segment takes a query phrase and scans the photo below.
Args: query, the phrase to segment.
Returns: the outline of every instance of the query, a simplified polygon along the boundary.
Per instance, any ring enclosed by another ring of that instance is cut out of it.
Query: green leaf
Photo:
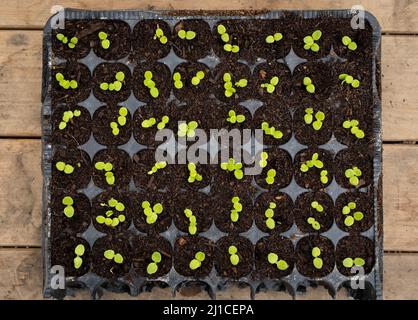
[[[350,208],[348,206],[344,206],[342,210],[342,214],[345,215],[349,214],[350,212]]]
[[[323,260],[320,258],[314,258],[313,263],[314,267],[317,269],[322,269],[323,265]]]
[[[198,251],[195,255],[195,259],[201,262],[203,262],[205,259],[205,253],[201,251]]]
[[[217,30],[218,34],[222,35],[223,34],[226,32],[226,29],[224,25],[220,24],[217,26]]]
[[[283,261],[282,259],[278,261],[277,264],[276,263],[278,269],[282,271],[284,271],[288,269],[289,267],[288,263],[284,260]]]
[[[356,221],[360,221],[364,218],[364,214],[362,212],[358,211],[354,213],[353,216],[354,220]]]
[[[315,30],[312,34],[312,36],[313,40],[317,41],[318,40],[322,37],[322,32],[319,30]]]
[[[323,123],[321,121],[317,120],[318,121],[314,121],[312,124],[312,126],[315,131],[319,131],[322,127]]]
[[[196,259],[192,259],[194,260],[191,260],[189,264],[189,268],[192,270],[196,270],[197,269],[201,266],[201,262]]]
[[[351,38],[347,36],[343,36],[342,39],[342,43],[346,46],[348,46],[351,42]]]
[[[269,208],[267,209],[266,209],[265,213],[265,217],[270,218],[272,218],[274,216],[274,212],[273,209]]]
[[[267,228],[271,230],[275,229],[276,224],[274,220],[272,218],[268,218],[265,223],[266,223]]]
[[[96,221],[100,224],[106,223],[105,222],[106,218],[103,216],[100,215],[96,217]]]
[[[348,227],[352,226],[353,225],[355,220],[354,219],[352,216],[347,216],[344,220],[344,224]]]
[[[110,46],[110,41],[107,39],[101,41],[101,45],[103,49],[108,49]]]
[[[228,252],[230,255],[238,253],[236,252],[238,251],[236,246],[232,245],[230,247],[229,245]]]
[[[115,252],[113,250],[109,249],[110,250],[106,250],[104,253],[104,257],[107,259],[112,260],[114,258],[115,254]]]
[[[229,42],[230,39],[229,34],[225,33],[221,35],[221,40],[226,43]]]
[[[65,216],[68,216],[66,217],[70,218],[74,216],[74,208],[71,206],[67,206],[64,208],[64,212]]]
[[[349,183],[354,186],[357,186],[359,183],[359,179],[355,176],[353,176],[349,178]]]
[[[237,211],[235,210],[231,210],[230,218],[232,222],[237,222],[239,219],[239,215]]]
[[[161,214],[163,211],[163,205],[160,203],[156,203],[153,207],[153,211],[157,214]]]
[[[355,209],[356,207],[356,203],[354,202],[350,202],[346,205],[351,209]]]
[[[159,40],[161,44],[166,44],[168,42],[168,38],[166,36],[162,36]]]
[[[105,32],[101,31],[100,31],[98,35],[98,36],[100,40],[104,40],[107,39],[107,34]]]
[[[307,92],[313,94],[311,93],[315,93],[315,86],[312,84],[310,84],[306,86],[306,90]]]
[[[344,259],[342,263],[344,267],[349,268],[351,268],[352,267],[354,263],[352,258],[348,257]]]
[[[303,42],[308,45],[312,45],[314,42],[314,41],[313,37],[309,36],[305,36],[303,39]]]
[[[304,117],[304,122],[309,125],[310,124],[312,123],[313,119],[313,118],[312,114],[305,114]]]
[[[74,253],[75,251],[75,254],[79,256],[83,256],[85,252],[85,248],[83,244],[78,244],[75,248]]]
[[[274,37],[273,35],[269,35],[265,38],[265,42],[269,44],[274,43],[275,41]]]
[[[81,257],[77,256],[76,256],[73,261],[74,263],[74,267],[75,269],[79,269],[81,266],[83,261]]]
[[[283,37],[282,33],[278,33],[280,32],[274,34],[274,39],[275,41],[279,41],[284,38]]]
[[[235,266],[238,265],[240,260],[238,255],[237,254],[233,254],[230,256],[230,260],[231,264]]]
[[[359,257],[358,257],[354,259],[354,265],[360,267],[365,265],[365,260]]]
[[[147,271],[146,269],[147,274],[151,275],[154,274],[158,271],[158,265],[155,263],[149,263],[147,267]]]
[[[354,42],[352,42],[348,44],[348,49],[352,51],[355,51],[357,48],[357,44]]]
[[[121,254],[117,253],[115,254],[113,259],[115,263],[120,264],[122,264],[124,260]]]
[[[150,95],[154,98],[158,98],[159,94],[159,90],[155,87],[154,87],[150,89]]]
[[[312,247],[312,251],[311,253],[313,257],[319,257],[321,255],[321,251],[319,247],[314,247],[313,249]]]
[[[161,252],[156,251],[154,252],[153,252],[151,257],[152,261],[156,263],[160,263],[162,259],[162,257],[160,253]]]
[[[269,253],[267,257],[268,262],[271,264],[276,264],[278,260],[278,255],[275,253]]]
[[[235,170],[234,173],[235,178],[239,180],[243,179],[243,171],[241,170]]]
[[[196,33],[193,31],[187,31],[186,35],[186,39],[189,40],[191,40],[195,38],[196,37]]]
[[[315,52],[319,52],[320,48],[318,44],[317,43],[313,43],[310,48],[311,50],[311,51]]]
[[[179,38],[184,39],[186,38],[186,31],[184,30],[179,30],[178,33],[177,32]]]
[[[62,199],[62,204],[67,205],[73,205],[73,203],[74,203],[72,198],[69,196],[67,196]]]

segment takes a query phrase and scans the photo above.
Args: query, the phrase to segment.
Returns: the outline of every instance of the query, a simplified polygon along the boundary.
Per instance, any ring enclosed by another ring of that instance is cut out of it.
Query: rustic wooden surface
[[[41,223],[40,207],[42,178],[40,168],[41,147],[40,134],[41,43],[42,28],[50,14],[50,8],[57,2],[50,0],[1,0],[0,6],[0,96],[0,299],[41,299],[42,278],[40,245]],[[416,70],[418,63],[418,14],[418,1],[383,0],[379,1],[360,1],[363,6],[377,17],[383,29],[382,46],[384,169],[384,299],[418,299],[418,144],[418,74]],[[265,9],[329,9],[350,8],[354,1],[322,1],[240,0],[200,2],[189,0],[176,1],[108,0],[61,0],[60,5],[76,8],[103,9]],[[166,290],[156,288],[150,293],[135,297],[105,293],[102,299],[144,299],[171,298],[171,293]],[[248,290],[232,288],[217,296],[226,299],[248,297]],[[308,289],[307,294],[296,298],[330,299],[325,288]],[[258,293],[256,299],[289,299],[287,294],[278,292]],[[80,292],[76,298],[88,298],[87,292]],[[201,292],[194,298],[207,299],[206,293]],[[336,298],[347,298],[345,292],[340,291]],[[185,297],[178,294],[176,298],[188,298],[184,291]]]

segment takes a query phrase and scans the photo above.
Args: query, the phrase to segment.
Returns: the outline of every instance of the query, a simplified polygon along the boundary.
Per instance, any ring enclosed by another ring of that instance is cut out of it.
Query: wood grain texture
[[[0,52],[0,136],[30,136],[39,137],[41,133],[39,117],[41,105],[40,101],[41,79],[41,31],[0,31],[0,44],[2,48]],[[418,94],[416,86],[418,82],[418,74],[413,66],[418,65],[418,57],[415,53],[418,49],[418,37],[402,36],[383,36],[383,62],[382,66],[383,80],[383,134],[384,140],[395,141],[418,140]]]
[[[350,9],[353,4],[361,3],[364,8],[374,14],[381,24],[384,31],[391,32],[418,32],[418,18],[416,14],[418,7],[418,2],[414,0],[364,0],[360,2],[345,0],[336,0],[312,1],[296,0],[292,1],[284,0],[232,0],[228,1],[218,0],[207,1],[181,0],[121,0],[117,1],[107,0],[63,0],[59,1],[47,0],[1,0],[0,5],[1,18],[0,23],[1,28],[42,28],[49,16],[53,5],[58,4],[67,7],[82,9],[105,9],[109,10],[124,9],[142,9],[169,10],[173,9],[180,10],[215,10],[261,10],[265,9],[270,10],[301,9],[309,10],[320,9]]]
[[[40,232],[41,217],[40,213],[41,195],[41,185],[42,181],[40,165],[41,144],[39,140],[24,140],[2,139],[0,143],[0,185],[0,246],[38,246],[40,242]],[[385,250],[396,251],[418,251],[418,226],[416,222],[418,217],[418,168],[415,163],[418,158],[418,145],[384,145],[384,207],[384,242]]]
[[[42,284],[41,253],[40,249],[0,249],[0,291],[0,299],[42,299]],[[384,258],[384,299],[418,299],[418,282],[416,278],[418,271],[418,254],[395,254],[387,253]],[[172,299],[171,291],[167,289],[154,288],[151,292],[141,294],[137,297],[133,297],[128,294],[118,294],[105,291],[101,298],[106,300],[125,299],[139,299],[143,300]],[[248,299],[249,293],[248,288],[240,289],[236,287],[232,287],[218,294],[218,299]],[[331,299],[327,291],[324,287],[320,286],[317,288],[308,288],[306,295],[297,295],[296,299],[305,299],[324,300]],[[256,295],[256,299],[288,299],[292,297],[284,293],[276,292],[261,292]],[[207,293],[195,291],[193,295],[191,291],[182,293],[186,295],[177,294],[175,299],[209,299]],[[68,297],[68,299],[89,299],[89,295],[86,289],[78,292],[76,296]],[[337,299],[349,299],[344,290],[338,292]]]

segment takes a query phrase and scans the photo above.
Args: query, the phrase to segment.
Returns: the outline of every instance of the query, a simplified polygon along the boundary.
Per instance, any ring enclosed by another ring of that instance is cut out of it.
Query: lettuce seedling
[[[104,91],[115,91],[117,92],[121,90],[122,88],[125,77],[125,75],[123,71],[118,71],[115,75],[115,81],[111,83],[108,83],[104,82],[100,84],[100,89]]]
[[[179,90],[182,89],[184,85],[181,79],[181,74],[179,72],[175,72],[173,75],[174,87]]]
[[[59,124],[59,130],[62,130],[66,128],[68,123],[68,122],[73,121],[71,120],[75,118],[73,117],[78,117],[81,115],[81,111],[78,109],[77,109],[73,111],[68,110],[63,112],[62,120]]]
[[[315,152],[312,156],[311,159],[306,161],[301,164],[300,169],[301,172],[308,172],[309,169],[315,167],[319,169],[323,168],[323,163],[320,159],[319,161],[319,157],[318,153]]]
[[[100,39],[101,45],[103,49],[108,49],[110,46],[110,40],[108,38],[108,34],[102,31],[101,30],[98,34],[98,38]]]
[[[65,216],[69,218],[72,218],[74,215],[74,211],[73,202],[74,204],[73,198],[69,196],[65,196],[62,200],[62,204],[66,206],[65,207],[63,211]]]
[[[151,258],[152,262],[148,264],[147,269],[147,273],[150,275],[155,274],[158,270],[158,265],[162,260],[162,256],[160,252],[156,251],[154,251],[151,256]]]
[[[165,45],[168,41],[167,37],[164,35],[164,31],[160,28],[159,28],[157,24],[157,29],[156,29],[154,34],[153,39],[156,40],[158,39],[161,44]]]
[[[343,36],[342,38],[342,42],[344,46],[346,46],[349,50],[354,51],[357,49],[357,45],[351,38],[347,36]]]
[[[307,108],[305,109],[304,122],[309,125],[312,124],[312,126],[315,131],[319,131],[322,128],[323,122],[325,118],[325,114],[321,111],[317,111],[313,117],[314,110],[312,109],[314,108]],[[313,118],[314,116],[316,120],[314,121],[313,122]]]
[[[188,31],[184,30],[179,30],[177,33],[178,37],[183,40],[193,40],[196,36],[196,32],[189,30]]]
[[[345,83],[352,86],[354,88],[358,88],[360,85],[360,81],[357,79],[353,78],[353,76],[346,74],[340,74],[339,77],[340,80],[342,80],[341,84],[343,84]]]
[[[275,265],[276,265],[279,270],[284,271],[288,269],[289,267],[288,263],[284,260],[283,259],[279,259],[279,256],[275,253],[271,252],[267,255],[267,259],[270,264]]]
[[[277,32],[272,35],[267,35],[265,39],[265,42],[269,44],[271,44],[279,41],[283,39],[283,37],[282,33]]]
[[[141,206],[143,210],[144,215],[146,216],[146,223],[149,224],[154,224],[157,220],[159,215],[163,212],[164,208],[162,204],[160,203],[155,203],[152,207],[149,201],[142,201]]]
[[[159,95],[159,91],[155,83],[152,79],[153,78],[153,74],[151,70],[150,72],[149,70],[144,72],[144,78],[143,82],[144,86],[148,88],[151,96],[156,99]]]
[[[233,172],[236,179],[239,180],[243,179],[244,174],[242,168],[243,166],[241,162],[236,163],[234,159],[233,158],[229,158],[228,162],[224,162],[220,164],[221,169],[226,171]]]
[[[303,85],[304,85],[307,92],[312,94],[315,93],[315,87],[313,83],[311,78],[309,77],[304,77],[303,80]]]
[[[321,251],[319,247],[314,247],[312,250],[311,254],[314,259],[313,260],[313,266],[317,269],[322,269],[323,265],[323,261],[321,257],[320,258],[321,252]]]
[[[116,136],[119,135],[119,130],[120,132],[119,126],[125,126],[127,120],[126,115],[127,117],[128,112],[127,108],[123,107],[122,106],[119,110],[117,120],[117,122],[113,121],[110,123],[110,127],[112,130],[112,134]]]
[[[321,226],[319,222],[313,217],[308,217],[307,219],[307,223],[311,225],[313,229],[317,231],[320,230]]]
[[[55,78],[57,82],[58,82],[60,87],[67,90],[69,89],[73,89],[73,90],[78,88],[78,82],[75,80],[67,80],[62,73],[56,73]]]
[[[226,121],[233,124],[238,123],[242,123],[246,120],[245,115],[241,114],[236,114],[236,112],[235,111],[231,109],[228,113],[228,119],[227,117]]]
[[[102,207],[108,207],[108,209],[105,214],[105,216],[101,215],[96,216],[96,222],[100,224],[105,224],[106,226],[113,227],[113,228],[117,226],[126,220],[126,218],[123,212],[125,209],[125,205],[117,200],[113,198],[110,198],[107,203],[100,203],[101,208]],[[113,215],[118,213],[117,217]]]
[[[361,267],[365,265],[365,261],[364,259],[359,257],[353,258],[348,257],[344,259],[342,263],[344,267],[349,268],[353,267],[354,266]]]
[[[265,89],[267,93],[271,94],[274,93],[279,82],[279,77],[275,76],[273,76],[268,83],[262,83],[260,86]]]
[[[259,166],[262,168],[265,168],[266,167],[268,163],[267,161],[268,157],[268,153],[264,151],[262,153],[261,151],[260,158],[261,158],[259,162]]]
[[[242,211],[243,207],[238,196],[234,196],[231,200],[232,204],[233,204],[233,208],[230,212],[230,218],[232,222],[237,222],[239,219],[239,215]]]
[[[275,169],[270,169],[267,171],[267,175],[265,179],[265,180],[268,185],[270,185],[274,184],[276,175],[277,173]]]
[[[356,205],[357,206],[355,202],[349,202],[348,204],[344,206],[342,210],[342,214],[346,216],[344,220],[344,224],[348,227],[351,227],[355,222],[356,221],[360,221],[364,218],[364,214],[362,212],[358,211],[357,211],[352,214],[351,213],[352,210],[356,209]]]
[[[238,253],[238,250],[236,246],[232,245],[228,247],[228,252],[230,256],[230,263],[234,266],[238,265],[240,260]]]
[[[195,270],[199,268],[204,260],[205,260],[205,253],[201,251],[199,251],[195,254],[195,258],[191,260],[189,264],[189,268],[192,270]]]
[[[113,167],[112,163],[108,162],[96,162],[95,165],[95,169],[99,170],[100,171],[105,171],[105,178],[108,185],[114,185],[115,181],[115,177],[113,171]]]
[[[189,219],[189,226],[188,228],[189,234],[193,235],[196,234],[197,230],[197,219],[195,215],[193,213],[191,209],[186,208],[184,211],[185,216]]]
[[[74,49],[77,43],[78,43],[78,38],[76,37],[72,37],[69,42],[68,39],[64,34],[60,33],[59,32],[56,36],[57,39],[64,44],[68,44],[67,45],[70,49]]]
[[[189,174],[188,181],[189,183],[193,183],[196,181],[202,181],[203,178],[202,175],[197,172],[196,168],[197,168],[195,163],[193,163],[189,162],[187,167],[188,167]]]
[[[76,256],[73,261],[75,270],[76,269],[78,269],[82,266],[83,260],[81,257],[83,256],[85,252],[85,248],[83,244],[78,244],[75,248],[74,252]]]
[[[265,121],[261,123],[261,129],[263,130],[264,134],[272,136],[275,139],[281,139],[283,136],[283,132],[277,129],[273,126],[270,127],[269,123]]]
[[[114,262],[118,264],[122,264],[124,260],[122,255],[120,253],[116,253],[114,250],[110,249],[104,251],[104,257],[109,260],[113,260]]]
[[[167,162],[165,161],[158,161],[160,162],[156,162],[153,166],[150,171],[147,172],[148,175],[151,175],[155,173],[159,170],[163,169],[167,166]]]
[[[272,230],[275,229],[276,225],[276,222],[273,218],[275,213],[274,214],[274,210],[277,206],[275,202],[269,202],[269,207],[265,210],[264,214],[267,219],[266,219],[265,223],[268,229]],[[280,223],[281,222],[277,222],[279,225]]]
[[[355,137],[359,139],[363,139],[365,136],[365,135],[364,131],[359,128],[359,121],[355,119],[349,120],[345,120],[342,125],[344,129],[350,129],[350,131]]]
[[[192,77],[191,82],[193,86],[198,86],[200,84],[201,80],[203,80],[205,76],[205,73],[202,71],[198,71],[195,76]]]
[[[224,93],[227,98],[231,97],[235,94],[237,90],[235,87],[241,88],[245,88],[248,84],[248,80],[244,78],[240,79],[234,83],[232,77],[230,73],[224,73],[223,77],[224,85],[225,92]]]
[[[362,171],[356,166],[351,167],[353,168],[349,168],[345,170],[345,177],[348,178],[350,184],[354,186],[358,186],[359,182],[359,177],[363,176],[362,175]]]
[[[178,124],[178,131],[177,133],[179,137],[194,137],[195,135],[195,129],[198,128],[198,122],[196,121],[191,121],[187,123],[186,122],[182,122]]]
[[[55,166],[58,171],[63,172],[68,175],[73,173],[74,171],[74,167],[72,165],[68,164],[64,163],[66,162],[58,161]]]
[[[306,50],[310,50],[314,52],[318,52],[320,49],[320,47],[316,41],[320,40],[320,39],[322,36],[322,32],[319,30],[315,30],[310,37],[309,35],[303,38],[304,44],[304,49]]]

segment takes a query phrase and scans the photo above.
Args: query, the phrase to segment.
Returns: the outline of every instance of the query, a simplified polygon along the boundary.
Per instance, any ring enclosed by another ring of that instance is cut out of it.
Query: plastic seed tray
[[[295,134],[298,99],[291,95],[286,99],[292,102],[288,110],[293,120],[288,141],[277,146],[291,156],[293,168],[298,153],[309,148],[319,148],[328,152],[332,157],[332,169],[334,176],[326,187],[320,189],[331,197],[333,206],[337,206],[338,197],[351,189],[342,187],[335,179],[338,170],[336,155],[343,150],[358,147],[371,155],[369,183],[358,190],[362,193],[370,207],[369,227],[357,233],[337,226],[339,212],[333,209],[332,224],[323,232],[303,232],[294,217],[284,232],[263,230],[256,222],[255,214],[252,215],[251,226],[238,235],[250,240],[254,247],[264,237],[286,237],[293,245],[293,260],[288,274],[282,277],[273,277],[258,271],[257,254],[251,256],[250,271],[243,277],[227,277],[215,268],[216,257],[210,257],[214,262],[208,274],[201,276],[184,276],[176,269],[174,260],[165,274],[157,277],[140,276],[134,269],[132,259],[125,261],[127,270],[122,276],[110,279],[94,273],[93,245],[99,240],[109,236],[95,228],[92,217],[86,218],[89,224],[85,231],[72,235],[87,246],[84,262],[85,273],[74,276],[66,275],[66,289],[55,289],[51,288],[53,242],[53,234],[62,232],[63,238],[68,230],[55,230],[53,199],[57,190],[64,193],[75,186],[62,186],[54,189],[52,182],[57,150],[68,150],[72,153],[82,150],[88,154],[94,172],[93,158],[103,149],[120,149],[126,151],[132,159],[139,150],[147,149],[145,145],[138,143],[132,134],[124,144],[111,147],[98,143],[92,133],[85,143],[73,146],[54,141],[54,111],[60,107],[81,106],[88,111],[92,120],[96,110],[110,102],[95,95],[90,85],[82,100],[71,101],[71,97],[53,100],[54,67],[71,60],[85,65],[92,77],[97,66],[103,62],[124,64],[132,75],[138,63],[134,58],[136,41],[140,43],[141,39],[129,38],[129,50],[118,60],[107,60],[99,57],[96,51],[88,47],[89,52],[81,57],[59,57],[53,49],[54,33],[49,20],[45,27],[43,39],[43,75],[42,98],[43,157],[42,166],[44,179],[43,190],[43,231],[44,296],[59,298],[76,293],[77,289],[88,288],[93,298],[100,298],[103,289],[137,295],[154,285],[169,286],[175,292],[179,287],[196,282],[204,286],[212,298],[216,298],[217,291],[225,288],[232,282],[246,283],[251,289],[252,297],[261,290],[285,290],[294,296],[305,287],[317,284],[326,286],[333,297],[343,287],[347,288],[353,297],[361,299],[382,299],[382,260],[383,250],[381,162],[380,45],[380,28],[375,18],[366,11],[365,20],[371,29],[370,46],[371,54],[367,57],[370,68],[366,74],[370,82],[363,93],[371,99],[364,103],[368,105],[369,142],[365,145],[345,144],[335,137],[338,110],[347,102],[357,104],[361,98],[354,100],[327,97],[320,101],[329,108],[332,119],[333,135],[323,143],[311,145],[300,143]],[[139,22],[155,19],[166,22],[171,29],[180,21],[195,19],[204,21],[211,29],[213,34],[219,21],[234,22],[251,21],[256,27],[258,23],[277,23],[283,28],[286,41],[286,30],[293,30],[291,22],[297,20],[302,27],[321,18],[325,22],[329,19],[349,21],[353,15],[349,10],[323,11],[222,12],[89,11],[65,9],[65,21],[79,21],[116,20],[126,22],[131,32]],[[373,247],[365,280],[365,290],[350,289],[350,277],[341,273],[336,262],[335,251],[341,239],[360,235],[371,240]],[[298,243],[308,237],[327,239],[332,243],[330,272],[323,276],[306,276],[299,269],[301,254],[297,251]],[[295,87],[295,79],[305,63],[321,62],[331,67],[350,62],[351,57],[339,57],[333,47],[320,57],[301,57],[293,39],[290,43],[292,49],[285,53],[277,52],[273,61],[287,67],[291,84],[290,93]],[[253,74],[266,59],[244,53],[237,59],[223,56],[215,46],[206,56],[198,59],[212,72],[221,63],[241,63],[247,65]],[[297,170],[292,170],[291,182],[282,188],[268,191],[260,187],[255,176],[251,184],[256,191],[251,200],[254,207],[259,196],[267,192],[274,194],[281,192],[289,196],[295,210],[298,196],[312,190],[300,186],[296,179]],[[267,104],[274,109],[277,100],[260,98],[255,90],[238,103],[254,117],[258,109]],[[169,39],[167,52],[157,59],[169,68],[171,80],[175,67],[188,60],[176,54],[175,44]],[[174,250],[176,239],[187,234],[177,228],[173,218],[168,228],[158,234],[171,244],[170,260],[177,254]],[[115,105],[127,107],[130,116],[150,102],[139,99],[131,91],[123,101],[118,101]],[[133,223],[119,235],[128,239],[131,248],[135,251],[136,240],[146,236],[146,232],[140,231]],[[89,183],[76,191],[85,195],[90,203],[103,191],[88,175]],[[228,234],[217,227],[212,219],[211,226],[196,236],[207,238],[215,243]],[[156,103],[162,106],[182,103],[171,84],[168,94]],[[131,179],[128,188],[111,188],[106,190],[120,194],[145,191]],[[201,192],[210,196],[217,182],[213,180]],[[141,208],[134,207],[131,215],[142,214]],[[150,62],[145,54],[138,60],[142,63]],[[211,93],[210,98],[218,103],[220,98]],[[70,249],[67,258],[72,263],[73,257]],[[110,231],[110,240],[119,236]],[[230,233],[231,237],[236,237],[238,233]],[[150,237],[156,236],[159,232],[153,232]]]

